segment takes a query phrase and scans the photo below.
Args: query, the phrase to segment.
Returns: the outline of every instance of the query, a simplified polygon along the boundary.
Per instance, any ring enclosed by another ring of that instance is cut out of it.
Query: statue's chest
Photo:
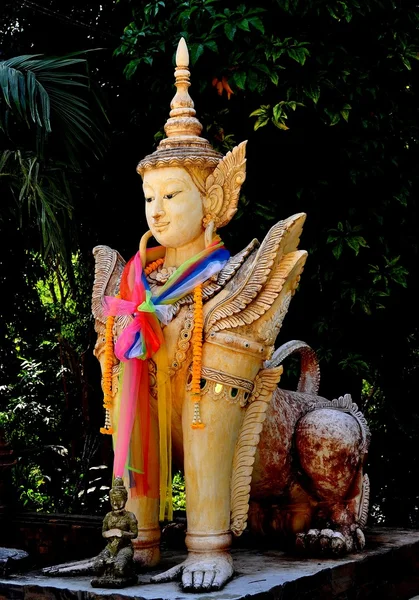
[[[193,309],[193,305],[188,305],[181,308],[177,316],[163,330],[167,350],[169,371],[171,378],[187,365],[188,357],[192,347],[192,335],[194,326]]]
[[[111,514],[108,518],[108,528],[111,529],[117,528],[126,531],[130,530],[129,529],[129,519],[127,515],[121,514]]]

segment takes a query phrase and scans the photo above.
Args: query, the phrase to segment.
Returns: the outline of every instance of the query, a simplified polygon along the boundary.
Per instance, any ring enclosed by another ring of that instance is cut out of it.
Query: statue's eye
[[[146,202],[150,203],[153,199],[152,197],[147,197],[145,198]]]
[[[166,194],[164,197],[164,199],[168,199],[169,200],[176,196],[179,192],[180,191],[176,191],[169,194]]]

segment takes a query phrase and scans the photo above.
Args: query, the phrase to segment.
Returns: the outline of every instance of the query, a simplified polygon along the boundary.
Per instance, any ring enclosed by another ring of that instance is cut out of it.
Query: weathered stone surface
[[[237,600],[244,598],[275,600],[360,600],[381,598],[380,600],[407,600],[419,593],[419,531],[382,529],[376,529],[367,534],[368,551],[343,558],[326,560],[310,559],[299,560],[274,550],[259,551],[245,550],[233,550],[237,572],[234,578],[219,592],[188,594],[180,591],[177,584],[169,583],[154,585],[149,583],[150,574],[141,575],[137,586],[116,592],[109,590],[90,588],[89,577],[73,579],[56,578],[52,580],[35,573],[0,581],[0,600],[95,600],[102,598],[109,600],[121,600],[130,598],[136,600],[190,600],[194,598],[202,600]],[[158,570],[169,568],[184,558],[182,553],[174,552],[167,555]]]
[[[16,571],[21,569],[20,565],[24,564],[24,561],[28,558],[28,554],[24,551],[19,549],[11,548],[4,548],[0,547],[0,577],[4,577],[8,576],[10,572]]]

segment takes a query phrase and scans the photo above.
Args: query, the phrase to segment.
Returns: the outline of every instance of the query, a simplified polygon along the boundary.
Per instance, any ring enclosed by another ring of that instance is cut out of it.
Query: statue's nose
[[[162,201],[160,197],[158,196],[155,200],[153,213],[152,216],[154,220],[159,220],[162,216],[166,215],[164,210]]]
[[[165,211],[161,208],[159,209],[158,209],[154,212],[153,217],[154,220],[158,220],[163,216],[165,215]]]

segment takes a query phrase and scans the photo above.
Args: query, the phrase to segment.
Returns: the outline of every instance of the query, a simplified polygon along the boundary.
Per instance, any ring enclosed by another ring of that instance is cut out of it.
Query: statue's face
[[[123,494],[116,492],[110,492],[110,503],[113,510],[120,510],[124,508],[126,501],[126,500]]]
[[[143,188],[146,201],[146,216],[148,225],[155,239],[163,246],[170,248],[178,248],[184,246],[197,239],[203,233],[203,207],[200,193],[187,171],[180,167],[166,167],[149,170],[145,172],[143,180]]]

